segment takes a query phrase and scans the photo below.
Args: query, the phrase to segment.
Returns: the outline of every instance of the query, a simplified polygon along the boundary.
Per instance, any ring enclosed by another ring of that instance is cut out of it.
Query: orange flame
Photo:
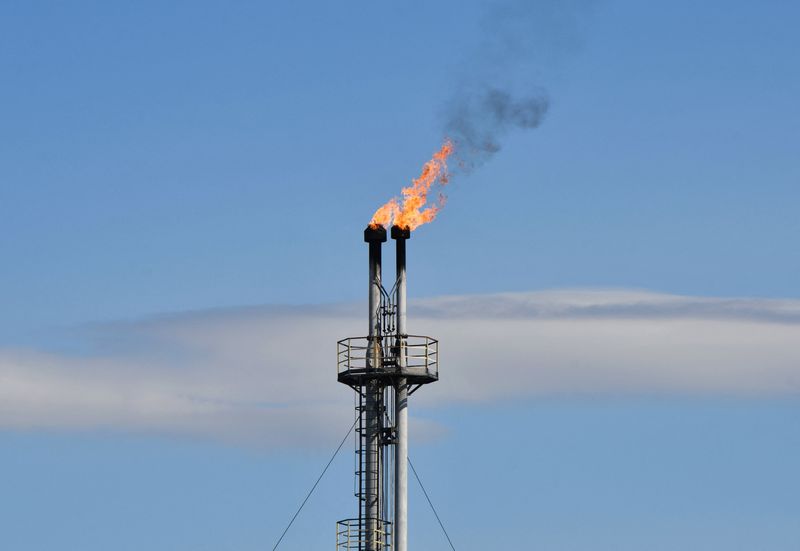
[[[427,206],[428,194],[435,183],[444,185],[448,182],[447,159],[453,152],[453,144],[448,138],[440,148],[424,166],[419,177],[412,180],[412,185],[402,189],[402,202],[397,198],[392,198],[375,212],[370,222],[370,227],[395,225],[413,230],[421,225],[432,221],[443,206],[446,198],[441,192],[438,196],[438,202]]]

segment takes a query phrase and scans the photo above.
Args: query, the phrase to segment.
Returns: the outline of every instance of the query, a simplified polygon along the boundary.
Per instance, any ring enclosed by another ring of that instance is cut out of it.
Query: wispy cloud
[[[179,314],[91,328],[89,354],[69,355],[27,350],[0,350],[0,427],[19,429],[113,429],[199,436],[273,447],[301,445],[348,423],[352,398],[350,390],[335,383],[335,340],[364,333],[363,307],[356,304],[294,307],[255,307]],[[441,381],[416,395],[419,407],[569,393],[659,393],[749,395],[799,394],[800,388],[800,300],[699,298],[622,290],[567,290],[548,292],[442,297],[413,302],[411,327],[414,333],[429,334],[441,339]],[[437,427],[422,423],[419,431],[432,433]]]

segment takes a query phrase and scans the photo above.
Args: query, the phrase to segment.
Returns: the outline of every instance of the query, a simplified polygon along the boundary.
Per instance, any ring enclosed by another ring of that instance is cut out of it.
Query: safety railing
[[[355,375],[381,372],[389,374],[397,373],[417,375],[437,379],[439,358],[438,341],[428,336],[409,335],[399,340],[392,336],[373,340],[368,337],[352,337],[340,340],[337,344],[337,373]]]
[[[388,551],[391,547],[391,523],[387,521],[378,519],[366,519],[362,522],[358,519],[348,519],[337,522],[336,528],[337,550],[358,550],[373,549],[377,551]],[[373,526],[375,528],[367,528]]]

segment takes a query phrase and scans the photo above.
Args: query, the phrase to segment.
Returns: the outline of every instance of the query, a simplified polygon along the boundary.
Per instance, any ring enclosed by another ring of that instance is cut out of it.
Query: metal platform
[[[377,551],[388,551],[391,547],[391,523],[384,520],[374,519],[346,519],[337,522],[337,550],[363,550],[368,542],[375,546]],[[363,526],[369,525],[371,520],[376,527],[373,534],[368,534],[369,530]]]
[[[438,381],[438,341],[428,336],[409,335],[399,340],[393,336],[374,339],[367,337],[349,337],[337,342],[337,374],[339,382],[355,387],[363,386],[366,380],[382,379],[391,380],[404,376],[410,385],[420,385]]]

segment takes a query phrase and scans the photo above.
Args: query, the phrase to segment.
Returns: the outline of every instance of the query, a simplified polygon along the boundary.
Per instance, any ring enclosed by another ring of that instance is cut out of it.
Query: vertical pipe
[[[394,551],[407,551],[407,502],[408,412],[407,408],[408,396],[408,386],[406,377],[398,377],[395,383],[395,420],[396,432],[395,457]],[[407,295],[406,274],[406,241],[410,236],[410,230],[392,226],[391,235],[396,242],[396,282],[397,332],[395,345],[397,350],[398,366],[401,372],[406,368],[406,344],[407,332],[406,323],[407,319],[406,310]]]
[[[375,378],[367,378],[364,390],[366,397],[364,414],[365,426],[365,470],[364,499],[366,551],[378,551],[380,539],[378,535],[380,510],[380,436],[382,393],[380,382]],[[381,244],[386,241],[386,230],[380,226],[376,228],[368,227],[364,233],[364,239],[369,245],[369,350],[367,354],[367,368],[372,369],[381,369],[382,365],[380,318],[381,282]]]

